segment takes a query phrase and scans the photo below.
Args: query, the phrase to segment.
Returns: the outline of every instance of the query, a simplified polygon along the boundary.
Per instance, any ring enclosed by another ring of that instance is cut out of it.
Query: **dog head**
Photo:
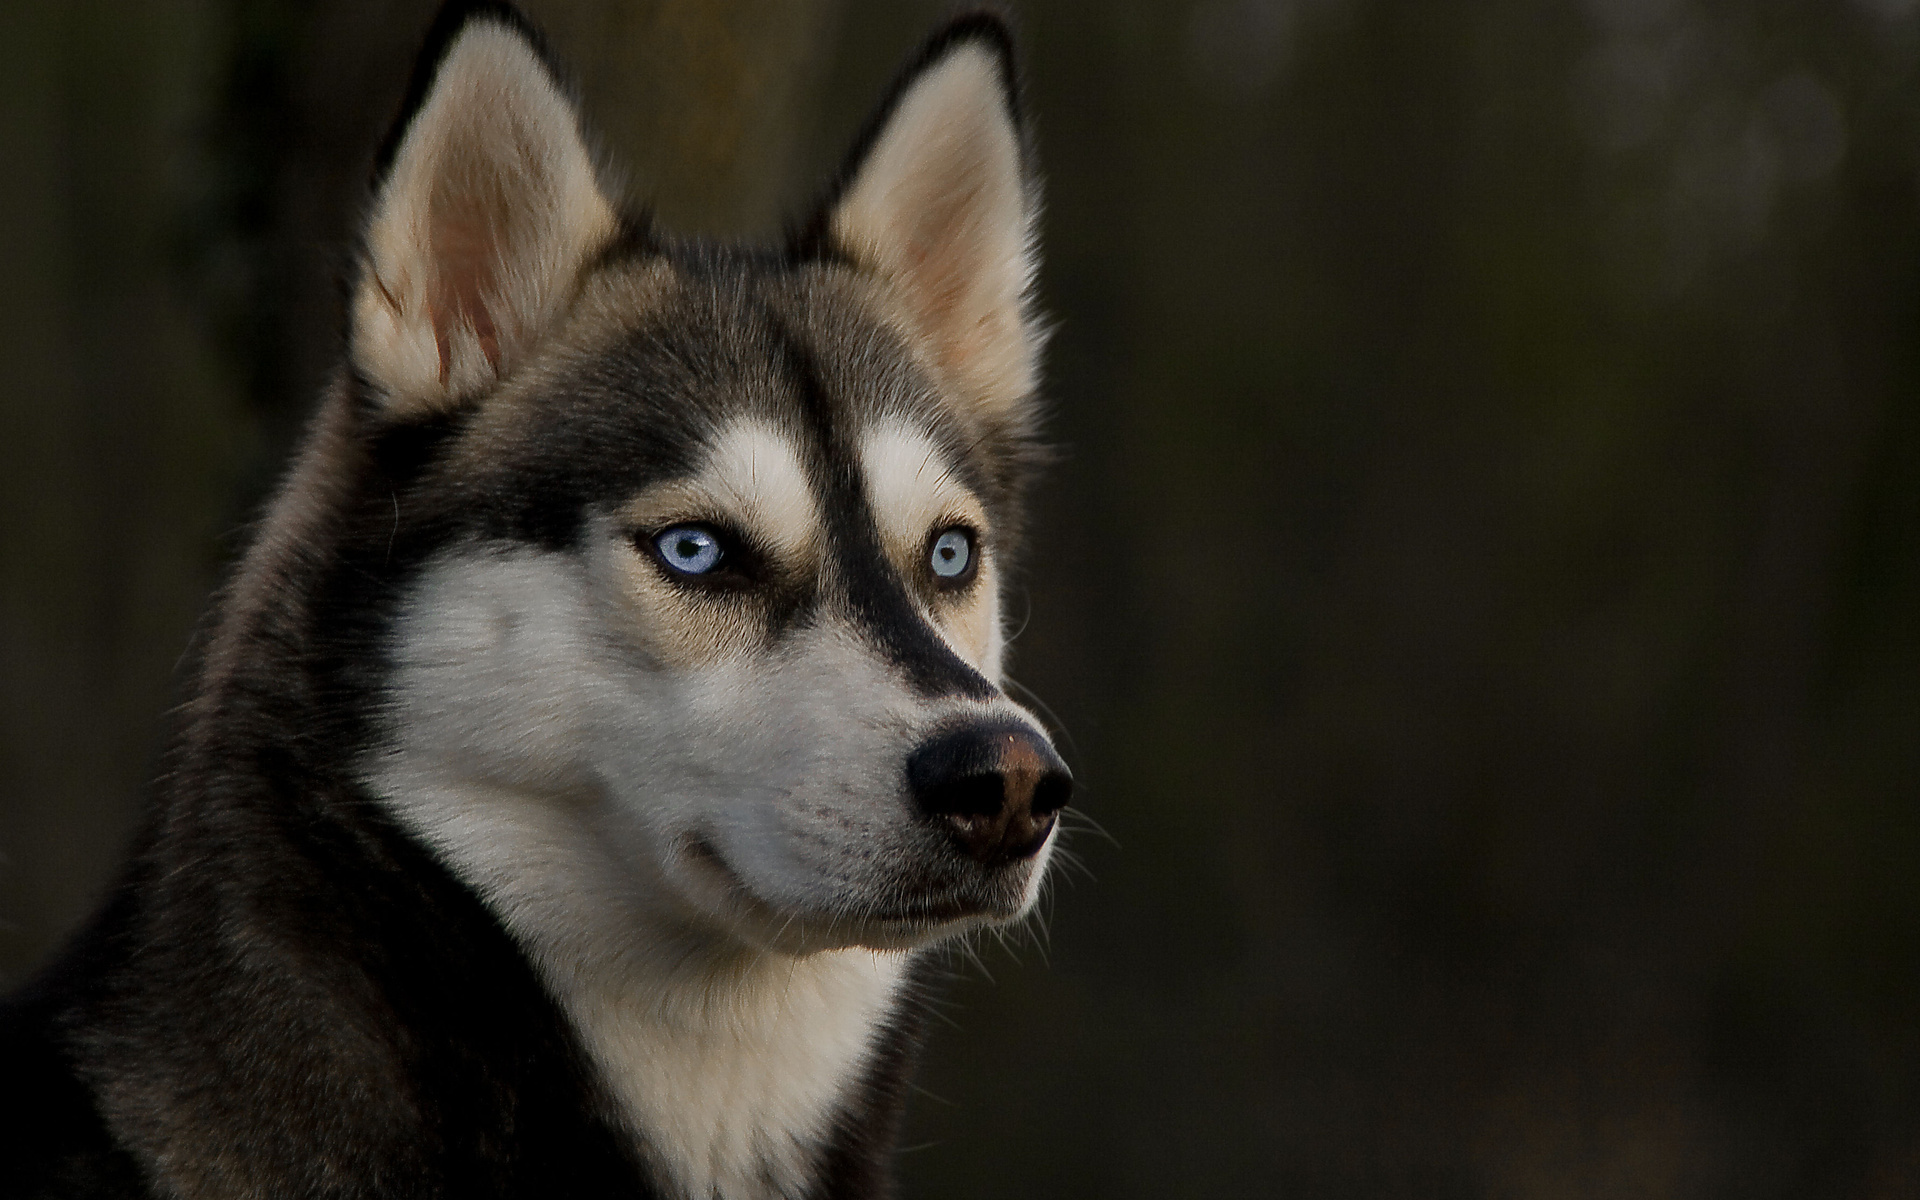
[[[573,107],[531,37],[508,17],[481,15],[451,33],[393,150],[375,198],[351,304],[350,357],[370,443],[398,483],[365,498],[368,554],[408,562],[386,637],[381,736],[366,768],[377,792],[497,899],[548,886],[588,904],[674,914],[765,948],[907,947],[1027,912],[1039,890],[1071,779],[1035,718],[1002,691],[1003,591],[1033,444],[1040,328],[1030,305],[1037,203],[1007,34],[993,19],[964,19],[933,41],[883,106],[813,219],[771,250],[673,242],[621,216],[601,186]]]

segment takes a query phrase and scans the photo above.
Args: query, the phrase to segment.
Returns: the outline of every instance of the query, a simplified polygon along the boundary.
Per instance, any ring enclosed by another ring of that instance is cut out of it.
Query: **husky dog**
[[[1037,203],[1008,31],[992,16],[964,17],[934,37],[879,111],[814,217],[776,249],[669,240],[618,209],[600,183],[574,109],[531,31],[511,9],[488,5],[443,15],[382,165],[351,293],[345,364],[221,604],[164,778],[123,879],[85,933],[0,1018],[0,1192],[9,1197],[864,1197],[882,1195],[918,1033],[924,947],[1028,912],[1041,885],[1071,781],[1038,722],[1002,692],[1001,590],[1033,450],[1040,328],[1030,305]]]

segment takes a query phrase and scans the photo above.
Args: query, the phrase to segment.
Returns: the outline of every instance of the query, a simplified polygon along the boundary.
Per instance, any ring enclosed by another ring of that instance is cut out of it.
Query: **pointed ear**
[[[1038,187],[1029,172],[1011,36],[999,19],[978,14],[956,22],[934,38],[882,108],[853,157],[841,190],[825,214],[826,233],[841,252],[890,284],[934,361],[966,400],[988,416],[1016,415],[1035,392],[1042,330],[1029,302],[1037,261],[1034,234],[1038,209]]]
[[[363,261],[351,303],[349,354],[390,411],[443,411],[475,395],[512,371],[571,298],[586,261],[616,233],[617,216],[601,191],[574,110],[521,18],[503,5],[444,15],[439,37],[431,39],[414,87],[420,98],[396,142],[365,233]]]

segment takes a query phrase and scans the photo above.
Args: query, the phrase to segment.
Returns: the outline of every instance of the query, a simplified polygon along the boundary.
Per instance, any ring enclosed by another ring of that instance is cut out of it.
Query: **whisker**
[[[1010,645],[1018,640],[1030,623],[1033,613],[1033,606],[1030,588],[1023,586],[1019,588],[1019,595],[1025,607],[1017,629],[1006,637],[1006,643]]]
[[[911,1091],[932,1101],[947,1107],[958,1108],[958,1103],[940,1095],[915,1082],[909,1081],[908,1086]]]
[[[1123,844],[1099,822],[1084,810],[1074,805],[1068,805],[1060,810],[1058,815],[1063,821],[1070,815],[1073,821],[1079,824],[1079,828],[1093,833],[1110,843],[1115,849],[1124,849]],[[1068,828],[1063,823],[1063,829]]]
[[[1076,740],[1055,711],[1031,689],[1010,676],[1004,680],[1004,686],[1010,689],[1017,689],[1027,702],[1037,709],[1052,729],[1066,745],[1072,757],[1079,758],[1080,754]]]

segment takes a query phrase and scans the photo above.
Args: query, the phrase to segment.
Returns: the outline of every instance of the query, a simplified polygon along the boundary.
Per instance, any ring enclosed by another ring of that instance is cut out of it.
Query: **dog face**
[[[499,903],[576,904],[657,924],[662,912],[766,949],[903,948],[1026,912],[1038,892],[1071,781],[1036,720],[1002,692],[1002,588],[1032,446],[1038,331],[1028,305],[1035,205],[1006,50],[993,25],[960,26],[905,78],[811,224],[778,253],[665,243],[621,221],[599,188],[572,111],[522,32],[482,19],[453,39],[399,144],[375,205],[352,309],[352,363],[370,398],[370,441],[435,446],[416,476],[393,490],[390,538],[416,559],[393,613],[379,742],[365,768],[374,791]]]

